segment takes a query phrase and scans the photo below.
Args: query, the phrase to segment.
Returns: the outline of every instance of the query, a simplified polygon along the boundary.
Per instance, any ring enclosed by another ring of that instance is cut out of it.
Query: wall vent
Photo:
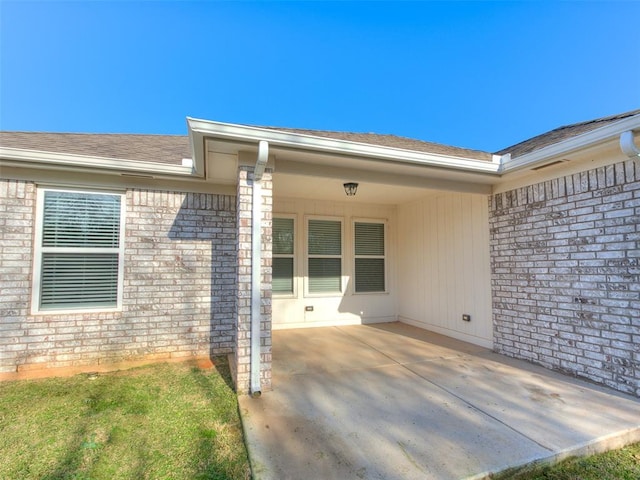
[[[531,170],[535,171],[547,168],[558,164],[564,163],[568,160],[557,160],[548,163],[531,168]]]

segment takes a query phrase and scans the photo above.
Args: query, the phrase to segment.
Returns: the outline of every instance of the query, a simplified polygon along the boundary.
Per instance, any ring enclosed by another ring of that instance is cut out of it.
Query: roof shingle
[[[174,135],[131,134],[60,133],[30,132],[10,132],[0,132],[0,146],[23,149],[118,159],[135,160],[180,165],[183,158],[190,158],[191,154],[188,136]],[[460,157],[486,161],[492,161],[492,153],[429,142],[388,134],[362,133],[271,127],[257,127],[271,130],[360,143],[426,153]],[[635,115],[640,115],[640,109],[628,112],[560,127],[496,152],[497,156],[510,153],[515,158],[534,151]]]
[[[9,132],[0,132],[0,146],[5,147],[60,153],[73,154],[117,159],[145,161],[180,165],[183,158],[192,158],[188,137],[176,135],[109,134],[79,133]]]
[[[560,127],[501,150],[495,154],[502,155],[510,153],[513,158],[538,150],[545,147],[593,130],[632,116],[640,114],[640,109],[631,111],[565,126]]]
[[[345,132],[289,128],[273,127],[259,127],[284,132],[288,132],[313,136],[354,142],[420,152],[475,159],[479,160],[492,161],[492,154],[488,152],[430,142],[389,134],[363,133]]]
[[[0,132],[0,146],[52,152],[94,156],[99,157],[134,160],[175,164],[180,164],[182,159],[191,157],[188,137],[176,135],[112,134],[76,133],[11,132]],[[287,132],[407,150],[428,153],[491,161],[492,157],[490,153],[407,138],[398,136],[369,133],[356,133],[272,127],[257,127],[282,132]]]

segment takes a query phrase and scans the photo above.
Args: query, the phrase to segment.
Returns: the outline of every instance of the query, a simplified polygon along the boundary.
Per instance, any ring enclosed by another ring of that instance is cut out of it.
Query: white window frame
[[[388,233],[388,219],[374,218],[355,217],[351,219],[353,258],[352,266],[353,270],[352,295],[372,295],[389,294],[389,275],[388,254],[389,250]],[[356,258],[367,258],[382,259],[384,262],[384,291],[368,292],[358,292],[356,289]],[[384,255],[378,255],[374,256],[368,255],[356,255],[356,223],[383,224],[384,240]]]
[[[330,297],[343,296],[346,290],[345,279],[345,222],[343,217],[334,216],[306,215],[304,219],[304,229],[305,233],[304,238],[305,245],[304,272],[304,285],[305,297]],[[323,220],[340,222],[341,242],[340,249],[342,255],[309,255],[309,220]],[[332,292],[309,292],[309,258],[340,258],[341,273],[340,278],[340,290]]]
[[[296,298],[298,289],[297,284],[297,273],[298,261],[297,256],[298,250],[297,246],[298,240],[298,228],[297,215],[293,214],[287,214],[273,213],[272,218],[293,219],[293,254],[278,254],[272,253],[273,258],[293,258],[293,277],[292,282],[293,288],[293,292],[289,293],[284,293],[272,291],[272,296],[279,298]]]
[[[124,276],[125,224],[126,220],[126,196],[124,192],[107,190],[91,189],[81,189],[47,186],[38,186],[37,191],[36,202],[34,254],[31,310],[31,314],[55,315],[62,314],[100,312],[120,311],[122,307]],[[40,309],[42,265],[43,253],[56,251],[61,253],[78,251],[73,247],[43,247],[44,198],[47,191],[90,194],[98,194],[120,196],[120,221],[119,244],[117,248],[107,248],[99,247],[86,249],[88,253],[118,253],[118,273],[116,307],[81,307],[69,309]]]

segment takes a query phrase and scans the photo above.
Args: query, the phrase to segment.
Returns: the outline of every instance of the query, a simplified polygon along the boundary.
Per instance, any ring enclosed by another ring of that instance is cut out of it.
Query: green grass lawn
[[[218,359],[215,369],[204,371],[180,363],[162,364],[102,375],[92,380],[86,374],[69,378],[0,382],[0,479],[82,480],[117,479],[249,479],[250,473],[238,412],[237,398],[230,386],[229,371],[224,359]]]
[[[622,449],[582,458],[570,458],[553,466],[543,465],[525,469],[519,472],[504,473],[495,477],[496,480],[627,480],[640,480],[640,442],[632,445]]]
[[[0,382],[0,479],[78,480],[125,479],[219,479],[250,479],[250,472],[238,414],[237,399],[231,387],[230,375],[225,359],[219,358],[214,370],[204,371],[185,364],[164,364],[101,375],[92,380],[86,375],[64,378],[27,381]],[[554,466],[543,466],[496,476],[501,480],[640,480],[640,443],[627,448],[586,458],[571,459]]]

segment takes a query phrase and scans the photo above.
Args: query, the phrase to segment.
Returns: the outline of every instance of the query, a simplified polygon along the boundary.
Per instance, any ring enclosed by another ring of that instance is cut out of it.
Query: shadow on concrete
[[[449,479],[476,478],[536,460],[560,457],[581,448],[594,451],[640,439],[640,401],[531,365],[499,356],[486,349],[399,323],[274,331],[274,391],[265,394],[258,400],[241,397],[241,409],[252,465],[257,479],[285,478]]]

